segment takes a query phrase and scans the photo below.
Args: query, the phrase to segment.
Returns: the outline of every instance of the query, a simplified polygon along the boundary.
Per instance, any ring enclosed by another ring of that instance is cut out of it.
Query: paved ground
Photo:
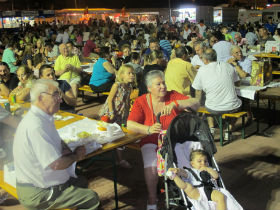
[[[280,210],[280,128],[278,119],[279,113],[276,113],[272,119],[276,119],[276,124],[266,131],[272,135],[272,137],[266,137],[253,135],[244,140],[240,138],[240,132],[234,132],[236,139],[223,147],[219,146],[218,141],[216,142],[218,152],[214,155],[222,172],[222,177],[225,183],[226,187],[235,197],[246,210]],[[126,149],[124,153],[127,160],[133,165],[133,169],[128,169],[118,168],[118,175],[119,205],[122,210],[145,210],[147,196],[143,176],[143,168],[140,151]],[[109,162],[94,162],[91,168],[87,171],[86,175],[89,179],[90,183],[90,188],[95,190],[99,195],[101,199],[101,205],[100,209],[109,210],[114,209],[114,199],[112,167]],[[91,117],[95,117],[100,106],[97,102],[86,105],[82,105],[77,108],[78,112]],[[0,209],[7,210],[14,210],[25,209],[17,204],[15,199],[11,198],[0,206]],[[161,193],[159,197],[159,209],[164,209],[164,197]],[[253,122],[247,129],[248,133],[252,133],[256,126]],[[262,111],[257,114],[264,114],[264,116],[268,116],[267,112]],[[260,128],[264,128],[266,124],[262,123]]]

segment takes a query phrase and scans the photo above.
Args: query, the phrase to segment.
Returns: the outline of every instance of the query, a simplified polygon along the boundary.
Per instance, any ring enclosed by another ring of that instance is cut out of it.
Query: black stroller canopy
[[[217,152],[216,148],[211,134],[207,123],[205,122],[198,116],[194,113],[187,112],[183,112],[175,117],[170,124],[163,142],[161,154],[163,158],[167,152],[168,154],[168,168],[172,166],[170,165],[173,161],[177,164],[177,160],[176,156],[173,156],[175,148],[176,143],[183,143],[187,141],[199,141],[202,145],[205,151],[211,156]]]

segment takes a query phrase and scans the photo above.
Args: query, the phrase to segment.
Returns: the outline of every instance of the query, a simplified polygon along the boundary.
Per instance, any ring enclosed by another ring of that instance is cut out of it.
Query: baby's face
[[[206,156],[202,155],[198,155],[200,154],[196,155],[192,161],[191,162],[191,166],[196,169],[199,170],[204,167],[208,166],[208,162]]]

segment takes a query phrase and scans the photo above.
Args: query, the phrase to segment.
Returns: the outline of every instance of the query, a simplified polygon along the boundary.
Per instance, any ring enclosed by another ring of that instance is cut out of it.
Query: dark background
[[[77,4],[77,8],[84,8],[87,6],[90,8],[108,8],[119,9],[124,6],[127,8],[168,8],[169,4],[168,3],[169,0],[0,0],[0,10],[23,10],[46,9],[56,9],[71,8],[75,8],[75,3]],[[263,6],[269,3],[280,3],[280,0],[170,0],[171,8],[177,8],[184,5],[203,5],[216,6],[220,4],[227,3],[232,6],[249,8],[257,3],[257,6]]]
[[[0,0],[0,10],[11,10],[13,5],[14,10],[21,9],[56,9],[71,8],[75,8],[75,1],[77,2],[78,8],[83,8],[87,6],[90,8],[121,8],[124,6],[127,8],[168,8],[168,0],[4,0]],[[178,7],[181,5],[191,4],[202,5],[210,5],[214,6],[218,5],[222,3],[227,3],[227,0],[170,0],[171,7]]]

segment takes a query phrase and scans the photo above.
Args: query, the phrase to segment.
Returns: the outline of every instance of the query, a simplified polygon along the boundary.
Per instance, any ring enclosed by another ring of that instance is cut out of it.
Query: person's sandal
[[[147,210],[157,210],[157,204],[154,204],[150,205],[152,204],[147,204]]]

